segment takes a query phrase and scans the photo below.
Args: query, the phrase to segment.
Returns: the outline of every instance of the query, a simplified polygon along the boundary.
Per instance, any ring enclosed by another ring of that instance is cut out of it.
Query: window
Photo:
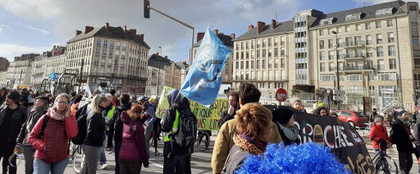
[[[281,50],[281,56],[285,56],[285,48],[282,47]]]
[[[347,88],[346,93],[351,94],[363,94],[363,86],[347,86]],[[348,113],[344,113],[347,114],[350,116],[352,114]]]
[[[324,35],[324,30],[320,29],[319,31],[319,35],[322,36]]]
[[[393,23],[391,19],[390,19],[388,20],[387,21],[387,27],[392,27],[393,25]]]
[[[320,55],[320,60],[325,60],[325,52],[323,51],[321,51],[319,55]]]
[[[350,27],[349,26],[345,26],[345,32],[349,32],[350,31]]]
[[[272,39],[270,38],[268,38],[268,46],[270,47],[272,44]]]
[[[105,47],[107,47],[107,40],[104,40],[103,45]]]
[[[367,50],[366,57],[368,58],[373,57],[373,53],[372,49],[368,48]]]
[[[395,45],[389,45],[388,48],[388,56],[395,56],[396,54]]]
[[[260,58],[260,50],[257,50],[257,58]]]
[[[277,38],[279,37],[275,37],[274,40],[274,46],[278,46],[279,39]]]
[[[272,68],[272,60],[270,59],[269,58],[267,67],[270,69]]]
[[[361,36],[356,36],[354,37],[355,41],[355,45],[362,45],[362,43]]]
[[[277,69],[278,67],[278,59],[274,59],[274,68]]]
[[[257,40],[257,44],[256,48],[260,48],[260,46],[261,40]]]
[[[332,74],[327,74],[323,75],[320,75],[320,81],[334,81],[334,75]]]
[[[369,30],[370,28],[370,23],[365,23],[365,30]]]
[[[260,68],[265,69],[265,60],[262,60],[262,67]]]
[[[319,43],[319,45],[320,49],[324,49],[324,40],[320,40]]]
[[[283,58],[279,59],[281,60],[280,65],[281,63],[281,68],[285,68],[285,59]]]
[[[362,25],[361,24],[357,24],[356,27],[356,31],[360,31],[362,27]]]
[[[320,63],[320,72],[324,72],[325,70],[325,63]]]
[[[389,32],[388,35],[388,43],[393,43],[394,41],[394,33],[393,32]]]
[[[396,73],[388,72],[386,73],[378,73],[378,80],[381,81],[395,81],[397,80]]]
[[[375,23],[376,28],[381,28],[381,21],[378,21],[376,22]]]
[[[382,44],[382,34],[376,34],[377,45],[378,44]]]
[[[366,45],[370,45],[372,43],[371,36],[372,35],[366,35]]]
[[[371,60],[367,60],[366,62],[366,66],[370,68],[373,68],[373,61]]]
[[[328,48],[333,48],[333,40],[332,39],[328,39]]]
[[[272,54],[272,49],[268,49],[268,57],[271,58]]]
[[[260,61],[258,59],[256,62],[256,68],[259,69],[260,67]]]
[[[389,69],[396,69],[396,59],[389,59]]]
[[[419,38],[417,37],[412,37],[412,44],[419,44]]]
[[[236,64],[235,69],[239,69],[239,62],[236,62]]]
[[[384,60],[383,59],[379,59],[378,61],[377,59],[378,65],[378,70],[384,70],[385,68]]]
[[[380,46],[378,47],[377,48],[377,57],[382,57],[383,55],[383,48],[384,47]]]
[[[98,39],[97,42],[97,46],[101,46],[101,39]]]
[[[333,60],[334,58],[334,51],[329,51],[329,55],[328,58],[329,60]]]
[[[347,75],[347,81],[363,81],[363,75],[361,74],[351,74]]]
[[[281,41],[280,42],[281,46],[284,46],[285,44],[285,37],[283,36],[281,36]]]
[[[349,46],[353,46],[353,42],[352,37],[346,37],[346,45]]]
[[[262,41],[262,48],[265,48],[266,44],[266,42],[264,38]]]
[[[262,58],[266,58],[266,50],[264,49],[262,49]]]
[[[278,48],[274,48],[274,57],[278,57]]]

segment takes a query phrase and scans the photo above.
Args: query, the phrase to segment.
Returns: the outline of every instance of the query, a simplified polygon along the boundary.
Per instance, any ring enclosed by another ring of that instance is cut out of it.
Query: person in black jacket
[[[82,169],[81,174],[96,173],[98,165],[98,158],[100,154],[100,148],[103,144],[105,137],[105,120],[102,115],[102,113],[109,104],[109,102],[105,96],[100,94],[98,94],[93,97],[91,105],[91,109],[87,117],[87,132],[84,143],[83,142],[82,148],[85,155],[84,160],[84,164]]]
[[[412,153],[414,152],[414,148],[412,142],[413,141],[415,140],[410,131],[410,127],[408,123],[409,119],[408,117],[408,113],[404,111],[392,125],[391,142],[392,143],[397,145],[397,149],[399,158],[399,162],[400,170],[406,173],[409,173],[411,168],[413,164]]]
[[[220,118],[218,125],[219,129],[225,122],[231,119],[233,119],[236,114],[236,112],[239,108],[239,93],[235,91],[231,91],[228,96],[229,102],[229,108],[221,113]]]
[[[5,103],[7,93],[7,89],[4,87],[0,89],[0,106],[3,105],[4,101]]]
[[[25,122],[22,126],[20,130],[20,132],[16,140],[16,143],[15,150],[18,150],[23,144],[24,150],[23,154],[24,154],[25,159],[25,173],[28,174],[32,174],[34,170],[33,171],[33,166],[34,156],[36,149],[32,147],[30,143],[27,141],[31,132],[33,128],[37,122],[47,111],[49,102],[47,97],[37,97],[32,108],[31,109]]]
[[[128,111],[131,107],[130,96],[127,94],[122,94],[120,97],[119,102],[120,100],[120,105],[118,106],[114,112],[113,116],[109,123],[109,128],[107,146],[107,150],[110,151],[114,147],[115,161],[116,165],[115,170],[115,174],[119,174],[120,173],[119,168],[119,154],[121,146],[122,140],[122,136],[123,124],[120,119],[120,116],[123,111]],[[114,146],[113,146],[113,140],[115,144],[115,146]]]
[[[18,101],[20,96],[17,91],[12,91],[7,95],[6,100],[6,106],[0,108],[0,161],[3,157],[2,168],[2,173],[16,174],[16,168],[11,166],[10,166],[8,157],[12,155],[16,144],[16,139],[22,126],[26,119],[26,109],[20,106]],[[11,163],[16,166],[16,157],[12,159]],[[9,172],[6,171],[9,167]]]
[[[278,125],[277,126],[279,130],[280,134],[285,146],[293,144],[300,144],[300,142],[299,137],[298,139],[299,132],[294,124],[295,119],[294,118],[293,111],[287,108],[283,107],[282,107],[273,111],[273,122]]]

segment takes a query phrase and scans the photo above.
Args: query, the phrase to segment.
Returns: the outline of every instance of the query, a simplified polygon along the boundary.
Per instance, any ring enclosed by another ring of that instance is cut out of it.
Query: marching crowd
[[[69,150],[80,144],[85,155],[81,173],[86,174],[96,173],[98,168],[103,169],[107,168],[105,152],[113,150],[115,155],[115,174],[140,173],[142,166],[149,167],[150,149],[149,139],[153,139],[156,156],[161,154],[157,151],[160,131],[163,131],[164,151],[163,173],[191,174],[191,155],[197,131],[197,120],[190,108],[189,100],[176,89],[169,92],[167,96],[169,106],[162,120],[156,117],[156,99],[145,96],[137,98],[132,98],[127,94],[115,95],[115,89],[104,95],[98,90],[94,91],[91,98],[87,98],[82,94],[67,94],[63,93],[53,96],[48,93],[40,94],[24,89],[19,91],[2,88],[0,92],[0,155],[3,173],[16,174],[16,157],[12,157],[14,153],[23,153],[25,161],[25,173],[48,174],[60,174],[64,172],[69,161]],[[241,167],[247,155],[254,155],[263,154],[268,144],[283,142],[285,146],[293,144],[300,144],[299,133],[295,125],[294,111],[290,108],[284,107],[270,109],[258,103],[262,93],[251,83],[242,83],[238,91],[232,91],[227,95],[229,102],[229,108],[221,113],[219,124],[219,132],[214,145],[211,162],[213,173],[233,173]],[[412,153],[420,154],[420,122],[414,126],[412,135],[408,121],[409,114],[403,111],[395,114],[397,118],[392,125],[391,135],[389,137],[386,129],[383,125],[384,118],[377,114],[372,116],[374,121],[369,138],[374,141],[373,147],[378,152],[387,148],[392,144],[396,144],[399,155],[400,168],[402,172],[409,173],[413,163]],[[326,108],[322,106],[313,111],[314,115],[337,117],[337,113],[331,112]],[[300,100],[295,100],[292,106],[299,112],[306,112]]]

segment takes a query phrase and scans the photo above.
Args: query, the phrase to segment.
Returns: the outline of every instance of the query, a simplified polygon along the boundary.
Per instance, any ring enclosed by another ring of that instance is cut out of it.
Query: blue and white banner
[[[50,80],[52,81],[56,81],[57,79],[55,70],[52,70],[54,71],[50,73]]]
[[[223,42],[208,28],[207,28],[201,44],[187,75],[183,84],[180,91],[188,98],[201,104],[208,106],[212,104],[216,98],[221,84],[222,78],[222,73],[227,59],[231,53],[231,50],[223,44]]]

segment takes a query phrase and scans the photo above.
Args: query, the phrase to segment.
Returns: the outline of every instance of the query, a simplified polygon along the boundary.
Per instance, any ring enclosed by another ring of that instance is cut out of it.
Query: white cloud
[[[22,45],[18,45],[9,43],[1,43],[0,46],[0,57],[6,57],[9,61],[13,61],[13,60],[15,56],[19,56],[23,54],[32,53],[38,53],[40,54],[45,51],[51,49],[48,47],[31,47]]]
[[[18,16],[20,16],[33,19],[34,18],[39,18],[52,17],[61,14],[61,10],[59,6],[58,1],[52,0],[0,0],[0,5],[10,12]]]
[[[47,30],[34,27],[26,24],[20,23],[19,24],[21,25],[31,30],[33,30],[44,34],[48,34],[51,33]]]

